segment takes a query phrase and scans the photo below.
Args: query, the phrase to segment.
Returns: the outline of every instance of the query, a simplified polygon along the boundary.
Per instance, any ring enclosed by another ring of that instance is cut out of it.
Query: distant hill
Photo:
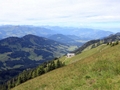
[[[109,36],[104,38],[104,40],[103,38],[104,42],[110,42],[118,40],[120,40],[120,33],[118,32],[119,33],[109,35]]]
[[[1,72],[6,72],[11,70],[11,69],[14,69],[18,70],[17,73],[22,70],[29,68],[31,68],[35,67],[40,64],[47,61],[54,59],[55,57],[59,57],[67,53],[68,51],[69,46],[66,45],[56,41],[50,40],[46,38],[40,37],[33,35],[30,34],[20,38],[16,37],[11,37],[0,40],[0,76],[1,74],[0,79],[3,75],[4,78],[1,79],[5,80],[7,79],[11,76],[8,75],[12,75],[15,76],[12,74],[13,73],[17,72],[14,70],[16,72],[11,71],[13,72],[12,73],[9,72],[11,74],[6,74]],[[3,71],[6,70],[8,71]],[[4,77],[5,75],[6,77]],[[6,76],[7,75],[9,76]]]
[[[119,44],[112,47],[111,46],[106,44],[102,44],[99,46],[88,50],[78,54],[75,56],[71,58],[63,57],[58,59],[62,61],[66,64],[67,65],[63,67],[52,71],[50,72],[37,77],[37,78],[32,79],[20,85],[19,85],[12,89],[10,90],[119,90],[120,88],[120,51],[120,42]]]
[[[3,69],[7,67],[10,68],[12,68],[18,65],[20,65],[24,67],[30,67],[30,65],[37,64],[37,63],[39,64],[44,61],[53,59],[53,58],[58,56],[58,57],[65,54],[67,52],[68,48],[68,46],[64,44],[51,40],[50,40],[46,38],[40,37],[33,35],[27,35],[21,38],[15,37],[11,37],[1,40],[0,41],[0,59],[1,63],[5,63],[0,66],[0,69]]]
[[[75,37],[75,35],[63,35],[63,34],[55,34],[50,36],[50,37],[47,38],[66,44],[70,46],[70,45],[77,45],[79,48],[83,44],[82,42],[78,42],[77,40],[79,40],[80,38],[77,37],[77,36]],[[74,36],[73,38],[72,36]],[[71,37],[70,37],[71,36]]]
[[[115,33],[117,34],[112,34],[107,37],[103,38],[104,39],[91,40],[87,42],[79,48],[73,52],[77,53],[80,53],[85,49],[88,47],[90,48],[93,48],[100,45],[100,44],[113,42],[114,41],[120,40],[120,33]],[[89,46],[90,46],[91,47],[89,47]]]
[[[78,36],[74,35],[65,35],[68,37],[76,41],[77,40],[85,40],[85,41],[89,39],[83,37],[82,38]]]
[[[49,38],[54,40],[57,41],[65,43],[74,42],[76,42],[74,40],[62,34],[56,34],[49,37]]]

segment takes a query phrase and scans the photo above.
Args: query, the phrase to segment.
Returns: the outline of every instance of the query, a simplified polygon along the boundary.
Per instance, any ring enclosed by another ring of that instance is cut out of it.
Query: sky
[[[0,25],[28,25],[43,26],[47,25],[52,26],[58,26],[77,27],[86,27],[104,29],[113,31],[120,31],[120,0],[0,0]]]

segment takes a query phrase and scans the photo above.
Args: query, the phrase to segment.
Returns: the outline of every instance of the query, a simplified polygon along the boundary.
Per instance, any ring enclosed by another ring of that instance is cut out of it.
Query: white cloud
[[[35,25],[50,24],[54,24],[58,25],[63,23],[64,24],[68,25],[72,25],[72,23],[77,25],[85,23],[106,22],[120,22],[120,1],[118,0],[0,0],[0,24],[31,24]]]

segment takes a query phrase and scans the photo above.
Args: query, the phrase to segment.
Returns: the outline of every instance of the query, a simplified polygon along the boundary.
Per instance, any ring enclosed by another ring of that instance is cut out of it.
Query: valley
[[[120,4],[120,0],[0,0],[0,90],[120,90],[120,10],[119,12]]]
[[[45,75],[58,70],[55,66],[54,69],[50,69],[50,72],[48,72],[47,68],[49,68],[49,64],[50,66],[52,62],[52,60],[60,60],[61,63],[65,64],[65,66],[60,68],[61,70],[61,68],[70,67],[68,66],[78,62],[82,62],[89,57],[93,56],[95,53],[95,55],[105,49],[106,51],[109,47],[108,45],[106,48],[106,44],[109,43],[115,42],[119,40],[120,40],[120,35],[119,33],[113,34],[110,32],[105,31],[105,32],[100,30],[101,33],[104,33],[104,35],[100,37],[96,37],[97,32],[91,29],[87,29],[84,31],[85,30],[84,28],[82,32],[88,33],[88,36],[82,37],[82,38],[78,36],[79,34],[77,36],[72,32],[73,34],[70,33],[66,34],[65,32],[61,32],[61,34],[58,28],[58,32],[52,27],[46,28],[46,27],[20,26],[9,26],[5,27],[1,27],[3,31],[10,33],[11,31],[11,36],[0,40],[0,83],[1,85],[4,84],[10,82],[12,83],[14,79],[16,77],[18,80],[19,75],[26,73],[33,74],[32,76],[30,75],[28,79],[26,79],[23,83],[27,80],[37,78],[35,77],[40,75],[39,74],[34,76],[35,71],[33,70],[39,70],[36,68],[40,65],[41,67],[43,63],[48,63],[47,67],[45,67],[44,68]],[[66,54],[69,52],[75,53],[75,56],[71,58],[66,58]],[[94,40],[90,40],[93,38],[87,37],[89,36],[88,31],[90,30],[94,34],[93,36]],[[78,28],[73,28],[69,30],[72,30],[77,29],[75,30],[76,32],[74,33],[81,33]],[[25,29],[27,33],[30,28],[29,34],[22,36],[24,35],[22,30],[24,30]],[[5,86],[6,87],[13,87],[18,85],[22,83],[19,82],[19,84],[10,85],[10,86]],[[17,32],[16,33],[17,30],[20,31],[19,35],[16,34]],[[64,29],[67,31],[66,28],[61,28],[59,28],[63,30]],[[9,28],[15,29],[10,31]],[[15,34],[20,37],[18,37],[14,36],[14,34]],[[8,28],[8,30],[4,30],[4,28]],[[51,33],[47,32],[49,29]],[[114,46],[116,44],[110,44]],[[30,72],[28,72],[24,70],[28,70]],[[44,72],[43,75],[41,76],[44,76]],[[4,37],[3,35],[2,39]],[[12,81],[8,81],[11,80],[13,80]],[[38,30],[38,33],[35,32],[37,32]],[[7,89],[2,89],[5,90]],[[34,29],[34,33],[33,31]],[[97,47],[97,51],[96,49]]]

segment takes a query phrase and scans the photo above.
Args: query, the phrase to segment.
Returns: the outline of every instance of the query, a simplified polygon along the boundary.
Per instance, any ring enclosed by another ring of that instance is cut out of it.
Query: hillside
[[[81,53],[83,50],[88,48],[89,49],[94,48],[102,44],[115,42],[116,41],[120,40],[120,33],[116,33],[116,34],[109,35],[108,37],[103,37],[105,38],[95,40],[91,40],[87,42],[79,48],[73,52],[75,53],[78,54],[76,53]]]
[[[6,66],[4,66],[4,64],[0,66],[1,67],[0,69],[5,68],[3,67],[9,68],[14,67],[18,65],[24,66],[25,65],[27,67],[34,63],[38,63],[38,64],[44,61],[53,59],[53,58],[58,56],[58,57],[65,54],[67,52],[68,46],[64,44],[54,41],[41,37],[40,37],[33,35],[27,35],[21,38],[15,37],[11,37],[4,39],[0,41],[0,54],[1,60],[0,58],[1,63],[4,62]]]
[[[47,38],[57,41],[64,43],[68,43],[72,42],[70,43],[76,42],[74,40],[62,34],[57,34],[53,35]]]
[[[38,77],[28,81],[12,89],[13,90],[119,90],[120,88],[120,51],[120,44],[113,46],[103,44],[95,48],[85,51],[82,52],[71,58],[68,58],[64,57],[59,59],[67,64],[63,67],[50,72]]]
[[[15,76],[17,74],[21,71],[28,68],[32,68],[37,66],[42,63],[47,61],[50,60],[54,59],[55,57],[59,57],[67,53],[69,47],[67,45],[51,40],[50,40],[46,38],[40,37],[33,35],[30,34],[20,38],[16,37],[11,37],[0,40],[0,83],[5,80],[10,78],[11,77]],[[17,70],[12,70],[12,69],[16,69]]]
[[[51,35],[50,37],[47,37],[52,40],[54,40],[58,42],[60,42],[66,44],[70,46],[75,46],[79,47],[84,43],[82,42],[78,42],[76,38],[77,38],[77,36],[75,37],[76,36],[73,37],[73,36],[72,34],[70,38],[70,35],[57,34],[53,34],[55,35]],[[72,37],[74,38],[75,38],[76,39],[72,39]],[[80,39],[81,38],[77,39],[80,40]]]

